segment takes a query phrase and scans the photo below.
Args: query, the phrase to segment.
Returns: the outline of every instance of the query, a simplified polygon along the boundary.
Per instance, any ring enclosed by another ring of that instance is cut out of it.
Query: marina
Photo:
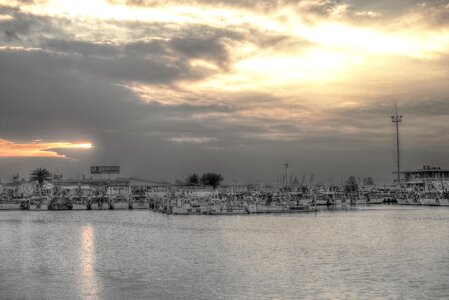
[[[56,184],[41,189],[35,184],[23,181],[3,186],[0,203],[0,210],[25,210],[34,211],[51,210],[55,211],[64,210],[80,211],[85,210],[151,210],[165,214],[184,215],[204,214],[209,215],[236,215],[274,213],[304,213],[317,212],[320,206],[336,206],[340,207],[391,204],[414,206],[449,206],[449,181],[417,181],[415,177],[413,182],[409,182],[402,187],[394,186],[361,186],[354,190],[350,190],[344,185],[327,185],[284,187],[260,186],[222,186],[217,189],[200,186],[133,186],[131,182],[127,185],[120,184],[114,186],[114,180],[99,186],[97,182],[69,185],[63,181],[52,181]],[[24,184],[28,185],[30,196],[18,195]]]

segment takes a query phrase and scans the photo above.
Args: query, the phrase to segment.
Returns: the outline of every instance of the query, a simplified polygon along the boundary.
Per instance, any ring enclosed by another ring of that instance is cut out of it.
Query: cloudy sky
[[[121,165],[124,176],[171,181],[185,178],[192,172],[216,171],[222,173],[227,182],[274,182],[283,175],[283,163],[289,163],[291,171],[299,177],[314,174],[317,180],[339,182],[348,175],[373,176],[377,182],[390,182],[395,165],[395,130],[390,118],[396,102],[403,117],[401,125],[401,142],[404,168],[415,168],[427,163],[449,167],[449,1],[380,0],[376,1],[292,0],[184,0],[73,0],[0,0],[0,177],[7,181],[15,171],[26,177],[33,168],[40,166],[75,177],[82,173],[88,174],[90,165]]]

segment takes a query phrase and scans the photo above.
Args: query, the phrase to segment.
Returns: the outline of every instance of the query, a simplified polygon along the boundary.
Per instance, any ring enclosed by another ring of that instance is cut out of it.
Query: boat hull
[[[111,203],[110,205],[110,209],[119,210],[128,210],[129,208],[130,207],[128,202],[117,202],[115,203]]]
[[[449,199],[444,198],[440,198],[442,199],[439,199],[440,205],[441,206],[449,206]]]
[[[46,204],[30,204],[28,208],[28,210],[33,211],[44,211],[48,210],[48,205]]]
[[[20,210],[24,209],[21,204],[22,203],[0,203],[0,210]]]
[[[108,207],[107,203],[91,203],[89,209],[92,210],[104,210],[108,209]]]
[[[398,198],[397,200],[398,204],[403,205],[421,205],[421,203],[419,199],[415,198],[414,199],[408,198]]]
[[[172,214],[177,215],[186,215],[197,214],[193,212],[192,208],[177,207],[173,207],[172,210]]]
[[[384,202],[384,198],[371,198],[367,200],[366,203],[367,204],[383,204]]]
[[[149,209],[150,207],[149,203],[147,202],[134,202],[131,204],[131,208],[134,209]]]
[[[428,206],[440,206],[440,199],[434,198],[422,198],[420,199],[421,205]]]
[[[88,205],[86,204],[82,204],[74,203],[76,204],[72,204],[72,210],[86,210],[88,209]]]

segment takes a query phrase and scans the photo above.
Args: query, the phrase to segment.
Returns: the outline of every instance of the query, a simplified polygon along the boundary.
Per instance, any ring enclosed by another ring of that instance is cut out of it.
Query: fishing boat
[[[150,207],[150,203],[147,201],[132,201],[130,204],[130,208],[133,209],[149,209]]]
[[[130,207],[130,203],[128,198],[124,196],[120,195],[119,195],[110,199],[109,204],[109,209],[122,210],[128,210]]]
[[[420,194],[416,192],[412,191],[402,191],[398,193],[396,199],[398,204],[403,205],[422,205],[421,200]]]
[[[192,206],[191,208],[190,204],[186,204],[180,207],[176,207],[178,206],[172,208],[172,214],[177,215],[189,215],[193,213]]]
[[[371,190],[371,191],[365,193],[366,203],[367,204],[383,204],[385,200],[384,195],[379,191],[375,190]]]
[[[87,210],[89,205],[89,201],[88,197],[82,197],[76,196],[71,198],[72,210]]]
[[[426,206],[441,206],[440,202],[441,202],[439,197],[437,197],[430,195],[426,194],[428,195],[424,195],[419,199],[421,203],[421,205]]]
[[[26,208],[27,203],[27,199],[18,199],[10,197],[8,194],[4,193],[0,196],[0,210],[18,210]]]
[[[108,200],[106,197],[98,196],[93,196],[95,197],[91,197],[89,202],[88,203],[88,210],[104,210],[109,208]]]
[[[13,199],[3,200],[4,199],[0,200],[0,210],[22,210],[27,208],[27,200],[25,199]]]
[[[449,206],[449,192],[444,192],[443,195],[443,197],[439,199],[440,205],[441,206]]]
[[[356,194],[351,194],[349,197],[350,201],[350,205],[366,205],[367,203],[367,198],[364,194],[360,193],[354,193]]]
[[[216,215],[236,215],[249,214],[249,211],[244,207],[237,207],[227,206],[225,207],[221,205],[217,206],[215,206],[213,210],[209,209],[207,214]]]
[[[63,196],[59,195],[54,197],[49,201],[48,206],[48,210],[71,210],[72,208],[72,204],[70,198]]]
[[[150,207],[149,199],[144,195],[132,195],[131,199],[130,197],[129,208],[132,209],[149,209]]]
[[[42,196],[32,196],[28,201],[27,209],[31,211],[43,211],[48,210],[48,204],[49,200],[48,197]]]

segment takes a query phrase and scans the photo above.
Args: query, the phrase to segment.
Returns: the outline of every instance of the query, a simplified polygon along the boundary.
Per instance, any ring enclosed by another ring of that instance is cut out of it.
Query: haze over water
[[[344,211],[324,211],[314,214],[231,216],[168,216],[147,211],[28,212],[0,212],[0,299],[152,299],[156,298],[175,299],[305,299],[374,299],[432,299],[449,297],[449,210],[442,208],[408,208],[393,206],[376,206]]]

